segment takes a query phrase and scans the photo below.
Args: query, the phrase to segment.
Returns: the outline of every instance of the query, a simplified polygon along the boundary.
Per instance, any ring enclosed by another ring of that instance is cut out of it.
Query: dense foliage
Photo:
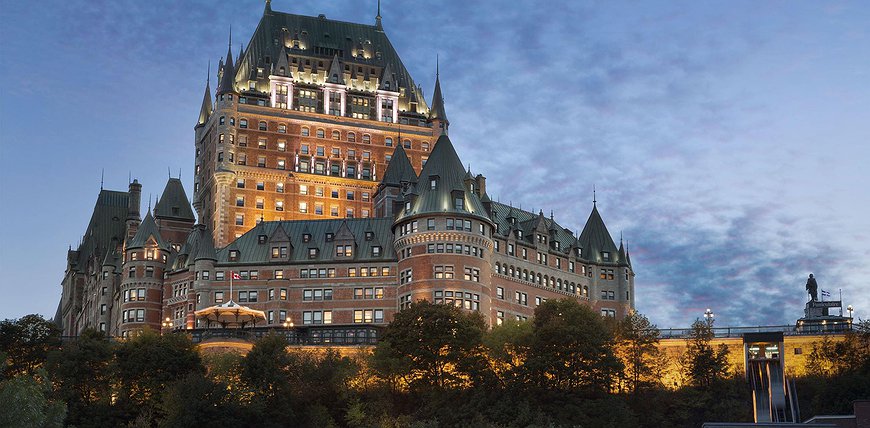
[[[93,329],[83,332],[78,339],[61,343],[56,329],[37,315],[0,323],[0,357],[3,361],[0,394],[0,426],[197,426],[222,425],[280,427],[407,427],[471,426],[514,427],[539,426],[620,427],[699,426],[706,421],[752,421],[751,395],[741,372],[727,365],[727,348],[713,348],[711,324],[696,321],[683,354],[676,358],[688,385],[674,390],[661,383],[663,369],[671,363],[658,346],[658,329],[643,316],[636,313],[614,323],[573,300],[556,300],[542,303],[531,322],[508,322],[489,328],[479,315],[448,306],[419,302],[398,314],[374,349],[292,349],[281,335],[272,335],[259,340],[245,357],[231,352],[201,355],[186,335],[145,332],[124,341],[113,341]],[[808,376],[797,380],[803,414],[848,413],[851,399],[870,395],[870,325],[864,324],[840,342],[825,340],[815,345],[808,361]]]

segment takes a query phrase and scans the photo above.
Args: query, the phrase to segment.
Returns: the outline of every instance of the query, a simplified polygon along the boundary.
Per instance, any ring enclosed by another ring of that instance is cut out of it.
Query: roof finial
[[[230,23],[229,30],[229,37],[228,48],[230,48],[231,50],[232,40],[232,27]]]
[[[622,246],[623,242],[623,232],[624,231],[620,230],[620,243]]]
[[[149,214],[151,210],[151,208],[152,195],[150,192],[149,194],[149,198],[148,209]]]
[[[181,178],[182,168],[179,168],[179,170],[178,179],[181,180]]]
[[[168,165],[167,167],[168,177],[169,179],[173,178],[171,176],[171,169]]]
[[[207,87],[210,83],[210,59],[208,60],[207,75]]]
[[[595,184],[593,184],[593,205],[595,206],[597,203],[596,191]]]
[[[128,171],[128,184],[131,184],[132,182],[132,172],[130,171]]]
[[[101,173],[101,179],[100,188],[101,192],[103,190],[104,182],[104,168],[102,168]]]
[[[376,28],[382,29],[382,18],[380,12],[381,7],[380,9],[381,4],[380,0],[378,0],[377,3]]]
[[[440,73],[440,62],[439,55],[440,54],[436,53],[436,81],[439,77]]]

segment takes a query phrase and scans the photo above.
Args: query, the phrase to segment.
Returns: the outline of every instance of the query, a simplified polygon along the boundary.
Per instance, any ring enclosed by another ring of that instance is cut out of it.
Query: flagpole
[[[229,295],[228,301],[231,301],[233,296],[232,297],[233,289],[233,283],[234,271],[231,271],[230,274],[230,297]]]

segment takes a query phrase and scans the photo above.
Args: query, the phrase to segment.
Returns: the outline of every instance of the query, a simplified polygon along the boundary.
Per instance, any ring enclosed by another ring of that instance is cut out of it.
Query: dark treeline
[[[616,323],[571,300],[554,300],[541,304],[530,322],[508,322],[489,330],[480,315],[422,301],[397,314],[374,349],[289,349],[284,338],[275,334],[259,340],[245,357],[231,352],[201,355],[185,334],[159,334],[148,330],[126,341],[110,341],[101,333],[89,329],[76,340],[61,343],[55,326],[36,315],[0,322],[0,352],[4,353],[0,391],[0,426],[142,426],[207,426],[211,424],[272,427],[443,427],[461,426],[524,427],[531,426],[614,427],[700,426],[703,421],[752,421],[751,394],[742,374],[728,367],[728,349],[711,345],[711,324],[697,320],[678,365],[687,385],[676,390],[661,383],[668,360],[658,349],[658,329],[638,313]],[[809,359],[808,376],[797,380],[803,414],[849,413],[851,399],[870,396],[870,332],[865,328],[841,341],[817,343]]]

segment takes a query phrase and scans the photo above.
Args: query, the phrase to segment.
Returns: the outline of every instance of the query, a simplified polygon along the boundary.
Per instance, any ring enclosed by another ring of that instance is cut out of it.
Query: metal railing
[[[715,338],[738,338],[747,333],[781,332],[786,336],[794,336],[833,333],[834,334],[850,331],[854,328],[850,322],[831,322],[826,324],[812,325],[807,324],[799,327],[794,325],[760,326],[730,327],[715,327],[711,329]],[[686,338],[692,335],[692,328],[679,328],[677,329],[660,329],[660,338],[666,339],[671,338]]]

